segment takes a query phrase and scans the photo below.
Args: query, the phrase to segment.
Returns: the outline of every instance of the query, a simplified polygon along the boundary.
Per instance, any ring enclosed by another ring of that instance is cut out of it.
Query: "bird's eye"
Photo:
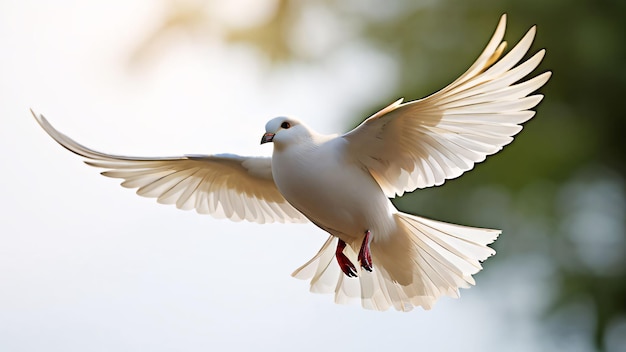
[[[284,122],[281,124],[281,128],[285,129],[289,129],[291,126],[292,125],[288,122]]]

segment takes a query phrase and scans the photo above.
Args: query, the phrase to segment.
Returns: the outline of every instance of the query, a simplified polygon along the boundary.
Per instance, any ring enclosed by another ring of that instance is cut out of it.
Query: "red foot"
[[[339,265],[344,274],[349,277],[357,277],[357,271],[354,265],[343,253],[344,248],[346,247],[346,243],[342,240],[338,238],[338,244],[336,250],[336,258]]]
[[[370,272],[372,271],[373,265],[371,257],[370,249],[371,231],[367,230],[360,250],[358,256],[358,258],[362,268]]]

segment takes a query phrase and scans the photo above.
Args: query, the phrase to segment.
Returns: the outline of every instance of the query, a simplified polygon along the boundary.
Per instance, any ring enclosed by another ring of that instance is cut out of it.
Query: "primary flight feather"
[[[312,292],[334,293],[336,302],[343,303],[356,296],[367,309],[385,310],[392,306],[398,310],[407,311],[418,305],[428,310],[443,295],[458,297],[460,287],[466,288],[475,283],[471,276],[482,269],[481,262],[495,253],[488,245],[498,237],[501,231],[450,224],[399,212],[388,199],[416,189],[443,184],[445,180],[457,177],[509,143],[522,128],[521,124],[534,116],[532,109],[541,101],[542,95],[530,95],[549,80],[551,73],[546,72],[526,81],[521,81],[538,66],[544,55],[544,49],[522,62],[534,38],[534,27],[503,57],[506,16],[502,16],[493,37],[475,63],[453,83],[426,98],[405,103],[398,100],[367,119],[358,127],[343,135],[320,135],[295,118],[278,117],[267,122],[261,143],[274,143],[272,158],[246,157],[229,154],[147,158],[110,155],[87,148],[54,129],[42,115],[33,114],[44,130],[62,146],[85,159],[86,164],[105,169],[102,175],[123,179],[122,186],[137,189],[138,195],[157,198],[158,202],[230,219],[257,222],[311,222],[331,235],[313,258],[293,273],[296,278],[309,279]]]

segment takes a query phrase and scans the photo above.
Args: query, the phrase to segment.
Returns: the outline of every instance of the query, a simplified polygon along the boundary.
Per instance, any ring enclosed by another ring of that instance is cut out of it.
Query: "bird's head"
[[[266,133],[262,136],[261,143],[262,144],[269,142],[273,142],[277,146],[282,146],[296,143],[305,140],[311,140],[311,132],[306,126],[296,119],[287,117],[276,117],[268,122],[265,127]]]

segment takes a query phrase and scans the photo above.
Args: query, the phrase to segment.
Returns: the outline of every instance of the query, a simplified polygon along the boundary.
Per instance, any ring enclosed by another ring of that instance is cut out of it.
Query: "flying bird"
[[[62,146],[83,158],[88,165],[104,169],[103,176],[123,179],[122,186],[136,190],[140,196],[156,198],[159,203],[172,204],[181,209],[195,209],[198,213],[259,223],[280,222],[311,222],[330,235],[317,254],[291,275],[301,279],[310,279],[311,292],[334,293],[336,303],[344,303],[353,298],[360,298],[362,306],[367,309],[408,311],[417,305],[429,310],[441,296],[459,297],[459,289],[476,284],[472,276],[482,269],[481,263],[496,252],[488,246],[502,231],[451,224],[399,212],[389,199],[414,190],[443,184],[445,180],[457,177],[509,143],[535,113],[532,109],[543,99],[541,94],[530,95],[544,85],[552,74],[548,71],[522,82],[542,61],[546,50],[541,50],[523,62],[535,35],[535,27],[531,28],[515,47],[503,56],[507,44],[503,40],[507,17],[503,15],[489,43],[473,65],[454,82],[426,98],[407,102],[400,99],[371,116],[350,132],[340,135],[325,135],[317,133],[300,120],[290,117],[276,117],[267,122],[260,144],[273,143],[273,157],[248,157],[229,154],[189,155],[178,157],[134,157],[105,154],[83,146],[58,131],[41,115],[33,114],[43,129]]]

